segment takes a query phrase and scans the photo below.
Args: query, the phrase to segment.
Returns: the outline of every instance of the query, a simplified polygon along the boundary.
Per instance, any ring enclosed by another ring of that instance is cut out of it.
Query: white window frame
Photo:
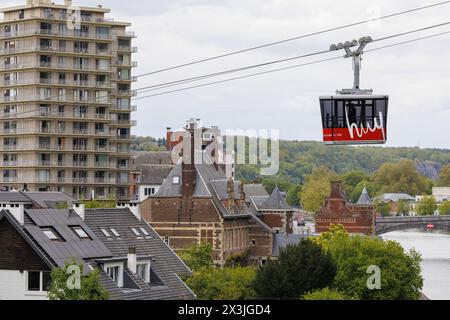
[[[105,264],[104,265],[104,271],[109,278],[109,276],[108,269],[113,268],[119,268],[118,277],[116,284],[121,288],[123,287],[123,280],[124,264],[122,263],[107,263]],[[114,281],[112,278],[110,279]]]
[[[138,271],[139,266],[144,266],[145,270],[145,276],[143,279],[146,283],[150,283],[150,275],[151,263],[148,259],[147,261],[138,261],[137,264],[137,272]],[[140,276],[139,272],[136,273],[138,274],[136,275]]]
[[[25,293],[26,295],[43,296],[47,296],[48,292],[43,290],[43,277],[44,271],[37,271],[31,270],[29,271],[25,271]],[[39,291],[30,291],[28,290],[29,284],[29,272],[39,272]]]

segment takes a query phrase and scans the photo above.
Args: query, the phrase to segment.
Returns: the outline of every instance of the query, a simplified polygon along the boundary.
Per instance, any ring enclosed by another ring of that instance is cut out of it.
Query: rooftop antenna
[[[369,43],[373,42],[373,39],[369,36],[358,39],[359,41],[355,40],[351,41],[347,41],[343,43],[334,44],[330,46],[330,51],[336,51],[344,49],[346,53],[343,58],[353,58],[354,82],[352,89],[342,89],[341,91],[337,90],[337,94],[363,95],[371,95],[374,91],[371,89],[360,89],[360,76],[362,56],[365,48]],[[355,47],[359,45],[358,49],[352,51],[351,47]]]

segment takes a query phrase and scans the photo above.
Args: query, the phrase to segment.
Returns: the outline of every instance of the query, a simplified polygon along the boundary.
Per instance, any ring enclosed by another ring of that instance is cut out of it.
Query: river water
[[[382,238],[388,240],[394,240],[398,242],[407,250],[414,249],[422,254],[423,261],[422,264],[422,274],[424,278],[424,286],[422,291],[430,300],[450,300],[450,235],[433,232],[403,231],[399,232],[394,232],[383,235]]]

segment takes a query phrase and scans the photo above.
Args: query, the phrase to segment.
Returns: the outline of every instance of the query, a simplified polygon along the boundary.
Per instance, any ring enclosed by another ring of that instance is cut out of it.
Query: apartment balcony
[[[84,184],[88,183],[88,178],[86,177],[73,177],[72,182],[75,183],[80,183]]]
[[[111,107],[111,111],[126,111],[133,112],[137,111],[137,106],[135,105],[116,105]]]
[[[86,161],[73,161],[73,167],[88,167],[88,162]]]
[[[16,134],[17,132],[17,128],[12,128],[6,129],[7,128],[3,129],[3,134],[8,135],[12,134]]]
[[[131,53],[135,53],[139,50],[137,49],[139,48],[131,46],[127,45],[118,45],[117,50],[119,51],[123,51]]]
[[[126,89],[113,89],[111,93],[112,95],[121,96],[128,96],[135,97],[137,96],[137,92],[136,90]]]
[[[2,177],[4,178],[0,178],[0,182],[1,181],[4,183],[16,183],[18,181],[17,177]]]
[[[17,161],[3,161],[3,165],[1,166],[8,167],[16,167],[18,163]]]
[[[129,61],[127,62],[118,60],[114,61],[114,63],[115,66],[128,67],[132,68],[137,67],[138,64],[137,61]]]

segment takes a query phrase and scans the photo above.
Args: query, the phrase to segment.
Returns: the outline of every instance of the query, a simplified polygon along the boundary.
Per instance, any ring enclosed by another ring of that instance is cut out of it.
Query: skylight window
[[[111,233],[112,232],[115,237],[120,237],[120,235],[114,228],[110,228]]]
[[[107,230],[103,228],[102,227],[101,232],[108,238],[112,237],[111,236]]]
[[[42,230],[45,235],[52,241],[61,241],[61,239],[56,231],[52,228],[43,228]]]
[[[139,229],[142,233],[143,234],[146,236],[149,236],[149,233],[146,231],[148,230],[146,230],[142,227],[139,228]]]
[[[74,226],[76,227],[72,227],[73,231],[77,234],[80,239],[90,239],[90,237],[83,228],[82,228],[78,226]]]
[[[136,236],[141,236],[140,232],[136,229],[138,228],[131,227],[131,229]]]

